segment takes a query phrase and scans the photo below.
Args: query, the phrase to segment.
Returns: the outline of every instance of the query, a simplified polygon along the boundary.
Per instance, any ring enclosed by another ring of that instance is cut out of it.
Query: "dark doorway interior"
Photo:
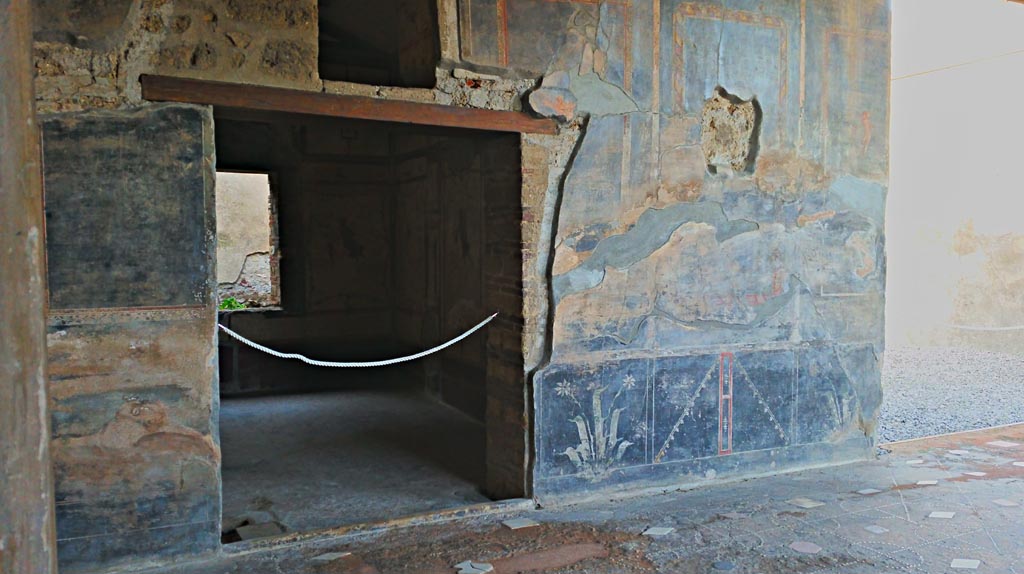
[[[486,501],[490,495],[521,496],[526,492],[511,492],[503,485],[524,483],[521,459],[495,465],[487,446],[519,433],[525,443],[522,413],[491,415],[503,396],[523,394],[520,157],[518,135],[260,112],[219,109],[215,111],[218,170],[260,171],[274,173],[279,247],[280,309],[221,313],[220,321],[250,339],[280,350],[335,361],[370,360],[400,356],[426,349],[465,331],[497,310],[499,317],[475,335],[430,358],[393,367],[354,369],[319,368],[267,356],[220,335],[221,430],[225,527],[272,520],[291,532],[370,522]]]

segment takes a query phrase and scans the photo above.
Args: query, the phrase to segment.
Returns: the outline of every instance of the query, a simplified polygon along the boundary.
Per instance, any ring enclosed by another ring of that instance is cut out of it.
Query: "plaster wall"
[[[492,2],[468,0],[460,46],[464,60],[546,78],[529,102],[551,115],[587,117],[559,197],[551,267],[551,334],[549,352],[533,380],[536,427],[534,493],[542,498],[581,495],[643,484],[707,483],[726,477],[869,457],[880,395],[884,285],[883,217],[888,168],[889,9],[886,2]],[[718,87],[760,113],[750,141],[731,141],[754,156],[710,169],[721,134],[706,114]]]
[[[111,567],[130,556],[140,562],[171,559],[186,550],[196,554],[212,551],[219,546],[220,454],[216,430],[217,398],[215,327],[216,320],[213,197],[213,128],[210,110],[191,106],[157,105],[129,111],[95,111],[48,116],[42,120],[49,308],[47,339],[58,555],[63,573]]]
[[[11,574],[50,574],[56,572],[54,497],[49,447],[50,435],[47,406],[45,323],[46,295],[40,137],[33,106],[31,50],[31,2],[20,0],[0,1],[0,51],[3,55],[0,70],[0,270],[0,382],[0,517],[0,572]]]

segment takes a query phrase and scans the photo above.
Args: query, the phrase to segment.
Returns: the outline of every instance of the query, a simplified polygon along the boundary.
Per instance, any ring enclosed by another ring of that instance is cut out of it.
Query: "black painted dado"
[[[784,349],[764,351],[737,351],[609,361],[591,365],[554,365],[542,371],[538,383],[537,408],[539,425],[547,431],[538,434],[537,491],[545,495],[612,488],[640,480],[649,484],[697,482],[727,470],[750,474],[786,467],[818,464],[823,456],[852,459],[863,457],[872,442],[867,429],[860,428],[858,418],[879,408],[879,395],[871,391],[880,366],[871,346],[800,345]]]

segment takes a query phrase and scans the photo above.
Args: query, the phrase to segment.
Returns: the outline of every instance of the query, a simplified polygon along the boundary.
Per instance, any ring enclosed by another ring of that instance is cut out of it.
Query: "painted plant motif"
[[[575,426],[580,443],[574,447],[567,447],[563,453],[583,476],[592,480],[599,480],[605,477],[611,469],[621,462],[627,451],[634,443],[620,436],[620,423],[625,415],[626,408],[617,406],[620,398],[625,393],[630,393],[636,388],[637,380],[632,374],[626,374],[619,387],[606,406],[606,393],[610,386],[591,383],[587,385],[586,390],[590,395],[590,408],[589,413],[578,398],[579,388],[575,383],[563,380],[556,385],[555,391],[557,396],[570,400],[574,405],[575,416],[569,421]]]

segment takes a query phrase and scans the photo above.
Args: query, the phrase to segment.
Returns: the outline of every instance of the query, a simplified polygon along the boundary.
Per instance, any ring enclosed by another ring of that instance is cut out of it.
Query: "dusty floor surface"
[[[340,393],[322,393],[222,400],[221,409],[221,438],[223,457],[223,517],[226,524],[255,514],[259,523],[271,518],[283,525],[288,532],[301,532],[446,509],[487,501],[477,486],[483,483],[484,432],[482,425],[455,410],[415,393],[355,391]]]
[[[977,572],[1024,573],[1024,468],[1012,463],[1024,460],[1024,429],[1023,425],[895,445],[893,452],[876,461],[707,487],[695,490],[523,512],[514,515],[534,519],[542,525],[513,532],[501,525],[502,515],[382,531],[243,544],[211,560],[161,571],[165,574],[281,573],[371,573],[452,574],[456,563],[471,559],[491,563],[496,573],[714,573],[920,573],[971,572],[950,568],[954,559],[980,560]],[[671,534],[656,538],[641,535],[651,526],[675,528]],[[799,553],[790,545],[803,542],[821,547],[816,554]],[[808,509],[790,502],[801,496],[823,504]],[[315,558],[330,552],[351,552],[333,561],[317,562]],[[951,518],[930,517],[931,512],[954,512]],[[1001,439],[1018,445],[989,445]],[[934,486],[916,484],[928,480],[938,481]]]
[[[883,372],[883,403],[878,422],[878,440],[882,443],[1024,422],[1024,356],[1012,355],[965,348],[890,347],[886,348]]]

